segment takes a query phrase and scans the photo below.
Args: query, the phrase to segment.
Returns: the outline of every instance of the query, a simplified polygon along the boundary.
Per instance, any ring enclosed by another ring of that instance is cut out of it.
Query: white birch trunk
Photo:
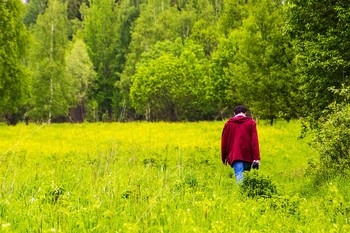
[[[50,95],[49,112],[49,118],[48,122],[51,123],[52,113],[53,97],[54,91],[54,87],[52,74],[51,73],[50,80]],[[52,20],[51,22],[51,30],[50,53],[50,63],[54,62],[53,61],[53,48],[54,30],[54,24]]]

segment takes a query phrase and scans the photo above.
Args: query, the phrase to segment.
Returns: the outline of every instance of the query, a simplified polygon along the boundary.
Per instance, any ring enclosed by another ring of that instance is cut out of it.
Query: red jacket
[[[221,143],[221,150],[222,162],[225,164],[227,161],[231,166],[234,161],[239,160],[249,162],[253,162],[253,160],[260,160],[260,153],[259,149],[258,136],[256,126],[256,122],[252,118],[244,116],[235,116],[227,121],[223,129]]]

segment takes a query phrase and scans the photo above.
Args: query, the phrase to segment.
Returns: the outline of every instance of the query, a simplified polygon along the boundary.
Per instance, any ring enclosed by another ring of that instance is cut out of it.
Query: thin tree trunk
[[[148,103],[145,115],[146,119],[146,121],[151,121],[151,108],[149,103]]]
[[[51,73],[50,80],[50,97],[49,118],[48,122],[51,123],[52,113],[53,97],[54,91],[53,78]],[[54,28],[54,24],[55,23],[51,22],[51,35],[50,52],[50,63],[54,62],[53,61],[53,46]]]

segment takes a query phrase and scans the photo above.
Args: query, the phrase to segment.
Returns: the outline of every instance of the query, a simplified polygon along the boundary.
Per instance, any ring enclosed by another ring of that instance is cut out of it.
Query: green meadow
[[[257,122],[261,154],[261,166],[256,175],[266,179],[275,185],[277,192],[270,196],[248,196],[235,181],[232,168],[221,163],[220,152],[221,131],[225,122],[212,122],[180,123],[148,123],[144,122],[122,123],[47,124],[41,125],[31,124],[27,126],[22,124],[12,127],[0,124],[0,232],[349,232],[350,192],[347,176],[318,180],[314,174],[310,161],[317,161],[317,153],[309,146],[310,138],[300,138],[301,131],[300,122],[296,121],[289,122],[279,121],[272,126],[262,120]]]

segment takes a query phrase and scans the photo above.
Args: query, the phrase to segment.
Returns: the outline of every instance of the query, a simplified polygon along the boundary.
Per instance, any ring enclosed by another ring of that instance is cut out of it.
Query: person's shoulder
[[[228,126],[233,124],[234,123],[233,118],[234,117],[230,118],[225,122],[225,126]]]
[[[225,124],[232,123],[234,122],[234,117],[232,117],[228,119]]]
[[[247,122],[251,123],[252,124],[256,124],[256,121],[250,116],[245,117],[247,118]]]

